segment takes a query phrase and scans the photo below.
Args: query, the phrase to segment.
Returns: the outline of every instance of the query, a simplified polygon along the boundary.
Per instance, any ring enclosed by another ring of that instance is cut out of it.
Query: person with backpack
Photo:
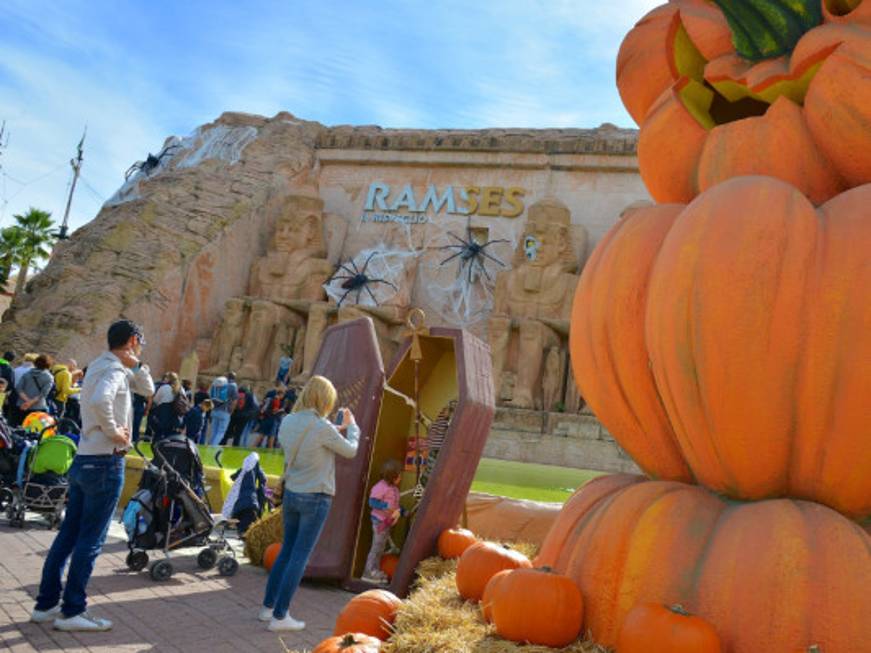
[[[24,373],[16,386],[16,392],[18,396],[18,406],[22,420],[31,412],[48,412],[48,398],[54,386],[54,380],[49,370],[52,364],[52,357],[42,354],[36,357],[33,368]]]
[[[231,373],[227,377],[219,376],[213,382],[210,388],[210,397],[214,406],[211,415],[212,428],[209,442],[210,446],[217,446],[221,444],[230,422],[230,416],[234,409],[238,398],[238,388],[235,382],[235,374]]]

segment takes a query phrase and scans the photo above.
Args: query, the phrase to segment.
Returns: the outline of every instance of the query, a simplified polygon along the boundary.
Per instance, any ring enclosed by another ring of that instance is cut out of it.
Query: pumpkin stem
[[[350,648],[350,647],[354,646],[358,643],[355,638],[353,634],[349,633],[344,636],[340,643],[340,649]]]
[[[818,645],[814,644],[809,647],[807,653],[821,653],[821,649]]]
[[[691,613],[684,608],[681,604],[674,604],[669,606],[666,606],[670,611],[676,614],[683,616],[691,616]]]
[[[820,0],[714,0],[725,16],[732,32],[732,40],[738,54],[749,61],[756,62],[790,53],[803,34],[822,23],[822,9]]]

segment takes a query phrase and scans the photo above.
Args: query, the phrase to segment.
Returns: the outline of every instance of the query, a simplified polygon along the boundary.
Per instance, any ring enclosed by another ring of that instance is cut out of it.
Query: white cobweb
[[[417,296],[422,304],[433,310],[448,324],[469,327],[487,318],[492,310],[497,276],[501,271],[509,269],[515,248],[516,236],[513,229],[503,221],[451,220],[440,218],[429,225],[430,234],[418,268]],[[464,243],[485,245],[479,256],[471,257]]]
[[[163,147],[154,156],[160,158],[156,166],[143,168],[133,169],[121,187],[106,201],[105,206],[114,206],[141,198],[140,182],[156,175],[170,168],[181,169],[195,166],[208,159],[218,159],[233,165],[239,161],[245,147],[257,137],[258,129],[252,126],[238,126],[216,125],[209,128],[199,127],[191,134],[183,138],[172,136],[165,140]]]
[[[487,318],[492,310],[497,275],[510,266],[516,243],[515,224],[504,220],[485,221],[474,217],[470,223],[465,217],[438,215],[430,217],[428,222],[394,222],[384,226],[376,237],[377,227],[369,223],[358,223],[348,236],[351,253],[356,243],[362,246],[345,264],[345,268],[324,286],[329,297],[337,302],[345,295],[342,306],[357,304],[358,290],[345,294],[350,289],[342,286],[366,266],[365,275],[371,279],[379,278],[392,282],[400,291],[384,283],[367,283],[372,295],[364,287],[359,294],[359,304],[364,306],[393,305],[409,308],[413,306],[422,308],[435,318],[432,322],[469,328]],[[481,245],[494,240],[484,250],[491,258],[480,256],[472,260],[465,249],[463,241],[469,242],[471,230],[471,239]],[[379,244],[374,247],[366,245],[377,238]]]
[[[341,259],[338,269],[329,281],[323,286],[329,298],[344,306],[358,305],[372,307],[407,303],[407,298],[403,301],[402,295],[410,295],[409,266],[414,266],[417,253],[412,249],[390,248],[382,242],[374,247],[363,249],[350,258]],[[358,275],[364,275],[368,281],[363,283]]]

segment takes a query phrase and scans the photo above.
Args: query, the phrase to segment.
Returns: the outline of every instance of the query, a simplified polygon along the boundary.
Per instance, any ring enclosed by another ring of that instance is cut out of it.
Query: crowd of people
[[[155,383],[156,391],[151,398],[135,394],[133,400],[134,409],[133,440],[144,438],[155,441],[172,434],[183,433],[197,444],[228,445],[239,447],[277,447],[278,428],[283,417],[290,413],[297,398],[296,388],[285,384],[282,380],[276,380],[273,387],[260,398],[252,387],[239,385],[233,372],[217,377],[209,384],[202,381],[194,391],[190,380],[181,380],[176,372],[167,372]]]
[[[59,418],[64,416],[79,424],[80,416],[78,397],[86,370],[79,368],[75,360],[57,362],[50,356],[45,354],[27,353],[19,357],[12,351],[6,351],[0,361],[0,409],[9,424],[19,426],[31,412],[45,412]]]
[[[192,382],[171,371],[155,381],[156,392],[151,396],[133,393],[133,442],[143,439],[154,441],[172,434],[182,433],[198,444],[278,448],[278,428],[283,417],[291,412],[297,397],[297,387],[288,384],[289,369],[283,356],[273,387],[260,398],[252,387],[238,384],[234,372],[216,378],[210,383],[201,381],[194,390]],[[8,350],[0,360],[0,409],[10,426],[19,426],[32,412],[45,412],[57,418],[65,417],[80,425],[79,395],[87,369],[80,369],[74,359],[59,363],[47,354],[27,353],[20,357]]]
[[[290,616],[289,607],[324,525],[336,491],[335,456],[353,458],[357,453],[361,432],[349,407],[339,406],[335,423],[329,419],[337,404],[337,392],[330,380],[318,375],[308,380],[294,406],[283,383],[266,394],[260,408],[250,390],[238,388],[233,374],[216,378],[208,388],[201,386],[194,394],[174,372],[165,374],[159,387],[155,387],[148,365],[141,362],[145,339],[142,327],[128,320],[118,320],[107,329],[107,347],[74,382],[70,371],[70,396],[81,396],[81,442],[69,472],[68,500],[64,519],[46,557],[31,620],[64,631],[104,631],[112,628],[112,622],[87,611],[87,586],[117,507],[124,481],[125,457],[138,433],[134,426],[138,403],[140,426],[147,413],[159,423],[152,437],[160,438],[196,422],[193,436],[216,444],[239,433],[240,443],[250,422],[257,420],[251,432],[271,445],[277,439],[286,459],[279,492],[284,529],[281,550],[271,570],[259,611],[251,613],[272,631],[302,630],[306,625]],[[36,356],[17,378],[10,351],[0,368],[18,413],[44,408],[64,394],[66,376],[58,383],[48,356]],[[256,503],[246,499],[264,485],[265,478],[257,468],[257,453],[251,452],[237,476],[224,510],[235,517],[238,507]],[[397,516],[395,470],[387,470],[384,487],[373,493],[373,521],[385,533]],[[375,558],[384,545],[385,535],[374,545],[370,557]],[[137,392],[146,402],[131,400]],[[70,410],[68,405],[54,410]]]

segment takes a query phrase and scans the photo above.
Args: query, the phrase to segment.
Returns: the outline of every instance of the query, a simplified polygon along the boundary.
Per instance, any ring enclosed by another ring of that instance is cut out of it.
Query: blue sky
[[[622,37],[645,12],[660,3],[654,0],[442,1],[275,1],[271,2],[140,0],[42,2],[38,0],[4,0],[0,20],[0,120],[6,119],[10,140],[0,160],[0,227],[33,204],[61,218],[70,171],[68,164],[86,122],[88,127],[82,183],[76,193],[70,222],[74,228],[93,218],[102,204],[120,185],[128,165],[159,149],[167,135],[182,135],[230,110],[272,115],[282,110],[326,124],[376,124],[386,127],[447,128],[520,127],[594,127],[605,121],[632,127],[614,86],[614,62]]]

